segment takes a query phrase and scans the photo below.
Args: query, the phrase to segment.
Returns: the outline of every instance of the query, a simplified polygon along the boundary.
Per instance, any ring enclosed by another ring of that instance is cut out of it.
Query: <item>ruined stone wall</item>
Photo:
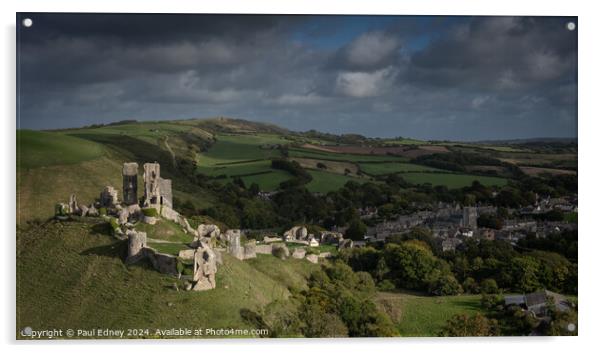
[[[144,189],[144,207],[152,207],[160,205],[160,182],[159,184],[160,176],[160,165],[157,163],[144,163],[144,173],[143,175],[145,188]]]
[[[171,208],[173,204],[172,189],[172,183],[171,179],[167,179],[159,178],[159,184],[160,204]]]

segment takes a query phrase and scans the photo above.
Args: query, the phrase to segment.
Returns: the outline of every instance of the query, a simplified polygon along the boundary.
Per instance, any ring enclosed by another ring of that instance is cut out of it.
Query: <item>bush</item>
[[[496,308],[497,306],[502,304],[502,299],[501,295],[497,294],[482,294],[481,299],[481,304],[485,309],[492,310]]]
[[[120,230],[120,226],[116,218],[110,216],[109,223],[114,234],[119,228]]]
[[[469,316],[465,314],[456,314],[447,322],[446,326],[440,334],[440,336],[459,337],[482,336],[494,336],[499,335],[499,327],[497,321],[494,319],[488,319],[484,316],[480,314],[476,314],[473,316]]]
[[[395,289],[395,287],[394,283],[387,279],[382,281],[378,284],[378,289],[381,291],[391,291]]]
[[[462,284],[462,286],[464,290],[464,292],[472,294],[477,294],[481,291],[478,284],[475,280],[475,279],[471,277],[467,277]]]
[[[434,295],[444,296],[447,295],[456,295],[462,293],[462,288],[456,279],[452,274],[448,274],[440,276],[434,281],[430,283],[429,288],[429,292]]]
[[[99,215],[102,216],[106,216],[107,214],[107,209],[106,207],[103,207],[99,208]]]
[[[147,217],[159,217],[159,214],[156,208],[143,208],[142,210],[143,214]]]
[[[500,291],[495,280],[493,279],[486,279],[481,282],[480,289],[481,287],[481,292],[487,294],[498,294]]]

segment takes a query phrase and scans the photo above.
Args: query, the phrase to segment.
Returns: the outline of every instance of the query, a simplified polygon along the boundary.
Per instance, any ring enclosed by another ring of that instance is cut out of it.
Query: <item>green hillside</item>
[[[58,133],[45,132],[28,130],[17,130],[17,169],[27,169],[50,166],[60,164],[74,164],[95,159],[101,156],[103,152],[102,146],[96,143]]]
[[[240,261],[226,255],[217,275],[217,289],[204,292],[176,291],[172,285],[183,285],[177,279],[158,273],[147,264],[127,266],[122,262],[126,252],[126,244],[107,235],[108,229],[105,224],[92,221],[88,223],[73,222],[59,223],[53,222],[19,231],[17,235],[18,260],[17,265],[17,303],[17,327],[34,326],[38,328],[92,328],[105,327],[160,328],[165,329],[175,327],[254,328],[241,317],[241,309],[260,311],[271,303],[288,298],[291,290],[301,290],[305,285],[305,281],[311,271],[320,267],[305,260],[290,259],[283,261],[268,254],[249,261]]]

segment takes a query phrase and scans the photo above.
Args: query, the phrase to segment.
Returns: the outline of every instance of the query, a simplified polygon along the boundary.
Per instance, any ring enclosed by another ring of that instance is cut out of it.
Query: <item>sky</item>
[[[408,137],[421,139],[466,141],[547,137],[577,137],[577,29],[569,30],[567,24],[578,20],[572,17],[362,16],[191,15],[143,14],[60,14],[20,13],[17,17],[17,50],[18,128],[55,129],[134,119],[141,121],[216,117],[220,116],[272,123],[296,131],[315,130],[339,134],[356,133],[372,137]],[[32,18],[31,28],[20,25],[23,18]]]

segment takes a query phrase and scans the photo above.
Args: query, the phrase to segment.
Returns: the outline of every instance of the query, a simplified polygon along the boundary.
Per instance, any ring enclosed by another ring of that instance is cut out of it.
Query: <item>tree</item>
[[[489,278],[482,281],[480,287],[481,292],[487,294],[495,294],[499,293],[499,289],[495,280],[490,278]]]
[[[459,337],[486,336],[494,336],[499,335],[499,329],[497,321],[494,319],[489,319],[478,313],[473,316],[469,316],[465,314],[458,314],[453,316],[447,323],[444,329],[440,332],[440,336]]]
[[[429,286],[429,292],[434,295],[444,296],[449,295],[456,295],[462,293],[462,288],[456,279],[452,274],[446,274],[439,276],[436,280],[431,282]]]
[[[516,257],[511,260],[509,269],[511,277],[513,279],[514,287],[518,290],[524,292],[531,292],[540,288],[541,286],[538,280],[537,275],[539,264],[535,259],[527,256],[522,256],[520,257]]]
[[[350,223],[348,229],[346,230],[345,237],[354,240],[363,240],[367,230],[367,226],[365,224],[362,220],[358,218],[354,218]]]

